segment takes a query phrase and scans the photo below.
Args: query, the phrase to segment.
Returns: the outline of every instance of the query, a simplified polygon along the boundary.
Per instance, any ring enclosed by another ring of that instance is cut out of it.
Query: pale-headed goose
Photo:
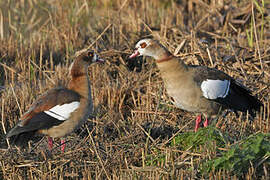
[[[178,107],[184,110],[197,113],[200,113],[197,117],[196,122],[195,131],[197,131],[201,122],[201,113],[203,113],[206,119],[203,126],[209,125],[208,116],[217,115],[221,109],[230,109],[245,112],[248,110],[251,115],[254,116],[255,112],[259,110],[262,104],[257,98],[253,96],[249,90],[225,73],[216,69],[210,68],[203,66],[191,66],[187,65],[179,58],[174,56],[163,46],[157,40],[147,39],[141,39],[136,45],[134,53],[129,57],[132,58],[139,56],[150,56],[154,58],[159,69],[168,94],[172,99],[173,103]]]

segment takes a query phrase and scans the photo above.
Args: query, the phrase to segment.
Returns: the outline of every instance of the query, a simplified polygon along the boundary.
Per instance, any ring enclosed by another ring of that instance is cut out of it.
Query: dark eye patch
[[[93,51],[89,51],[88,54],[89,57],[93,57],[94,53]]]
[[[148,45],[144,42],[140,44],[141,48],[144,48]]]

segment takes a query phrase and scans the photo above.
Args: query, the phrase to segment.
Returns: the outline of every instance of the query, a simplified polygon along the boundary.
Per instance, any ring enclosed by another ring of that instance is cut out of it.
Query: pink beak
[[[139,55],[140,55],[140,54],[138,50],[135,50],[134,53],[129,56],[130,59],[135,57]]]
[[[104,63],[105,61],[105,60],[100,58],[96,60],[98,61],[96,62],[100,63]]]

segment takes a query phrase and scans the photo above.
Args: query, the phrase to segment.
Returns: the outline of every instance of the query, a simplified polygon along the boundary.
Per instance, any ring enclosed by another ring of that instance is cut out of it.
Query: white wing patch
[[[69,118],[72,112],[73,112],[79,107],[80,103],[81,102],[75,101],[73,102],[72,102],[68,104],[59,105],[55,106],[47,111],[43,111],[47,114],[59,120],[65,120]]]
[[[202,93],[203,91],[203,96],[208,99],[214,99],[221,98],[225,98],[228,94],[230,87],[230,81],[228,80],[213,80],[207,79],[207,80],[202,82],[201,87]]]

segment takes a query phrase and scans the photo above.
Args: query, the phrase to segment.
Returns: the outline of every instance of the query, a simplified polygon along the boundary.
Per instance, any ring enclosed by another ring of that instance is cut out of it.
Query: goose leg
[[[198,115],[196,119],[195,130],[196,133],[199,127],[200,127],[201,119],[201,115]]]
[[[53,146],[53,139],[50,137],[48,137],[48,147],[50,151],[52,150]]]
[[[66,143],[65,144],[65,139],[61,139],[61,150],[64,154],[65,151]]]
[[[207,127],[209,124],[209,122],[207,116],[206,119],[203,125],[205,126],[203,127]]]

